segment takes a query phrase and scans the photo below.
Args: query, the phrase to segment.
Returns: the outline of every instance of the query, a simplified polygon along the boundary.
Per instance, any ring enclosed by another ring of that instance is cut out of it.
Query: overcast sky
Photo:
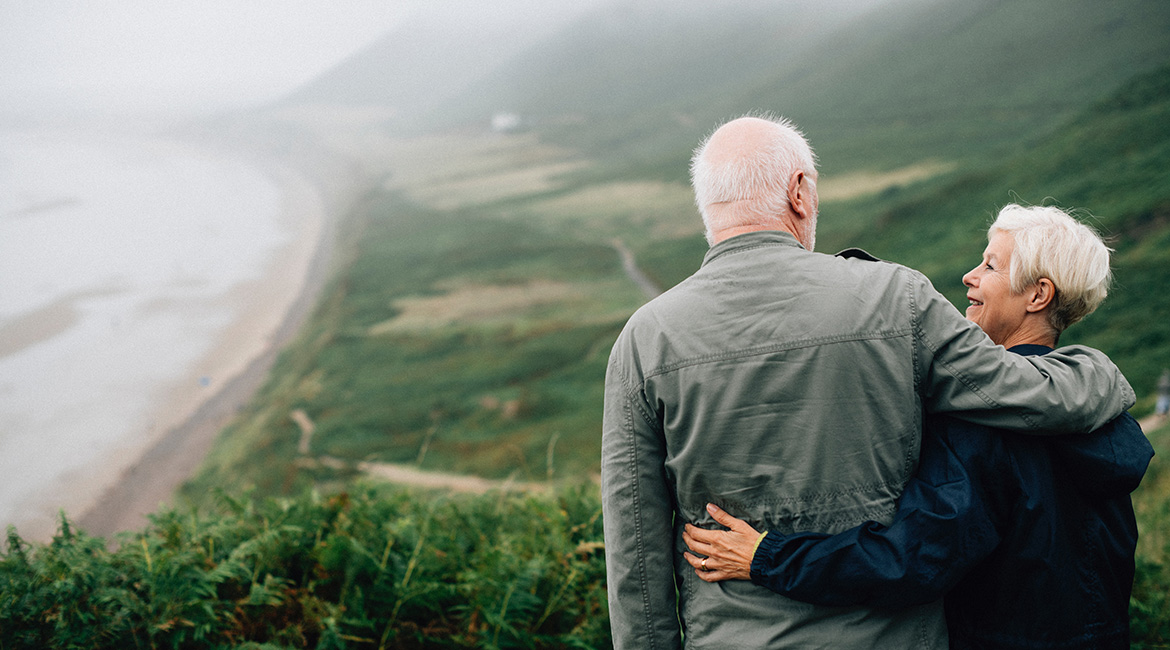
[[[411,17],[422,11],[441,20],[458,15],[462,25],[504,25],[517,39],[536,38],[603,4],[639,3],[668,13],[711,0],[0,0],[0,116],[86,113],[131,114],[179,110],[186,113],[253,106],[281,98],[379,38],[409,23]],[[884,0],[823,0],[813,9],[822,13],[839,4],[875,4]],[[778,5],[793,4],[796,0],[765,0]],[[739,0],[718,0],[732,9]]]
[[[409,0],[0,0],[0,92],[9,106],[25,107],[46,102],[68,106],[79,103],[114,109],[194,108],[246,104],[273,98],[311,78],[393,28],[418,2]]]
[[[482,12],[486,18],[506,13],[521,16],[548,13],[548,7],[559,5],[566,16],[601,0],[565,3],[558,0],[0,0],[0,111],[23,112],[60,108],[124,112],[152,111],[161,109],[202,110],[252,105],[279,98],[400,25],[414,11]]]

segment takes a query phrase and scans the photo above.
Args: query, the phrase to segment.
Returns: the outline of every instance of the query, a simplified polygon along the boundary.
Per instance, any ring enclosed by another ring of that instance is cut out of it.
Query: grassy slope
[[[1105,4],[1082,0],[1048,0],[1023,3],[985,1],[937,3],[927,11],[908,5],[899,12],[884,12],[851,25],[830,46],[810,55],[810,63],[826,59],[828,68],[796,79],[778,77],[764,86],[756,97],[794,114],[819,146],[829,171],[840,166],[839,158],[856,165],[858,155],[874,164],[907,164],[924,157],[967,158],[1013,151],[1019,142],[1029,142],[1079,111],[1083,105],[1103,97],[1125,78],[1170,60],[1170,8],[1163,3],[1139,0]],[[832,55],[843,50],[852,56],[835,60]]]
[[[684,187],[647,183],[599,188],[565,185],[556,174],[572,162],[560,151],[538,152],[525,138],[460,142],[460,151],[477,151],[483,160],[452,160],[440,138],[403,147],[397,190],[378,193],[347,222],[348,257],[307,328],[278,362],[271,381],[250,409],[227,431],[186,493],[198,500],[211,486],[256,487],[263,494],[286,493],[310,484],[334,488],[354,477],[353,464],[374,460],[497,478],[579,480],[597,471],[602,379],[610,345],[629,314],[645,299],[624,274],[611,240],[640,241],[660,233],[697,232],[689,192]],[[351,464],[350,469],[315,465],[297,452],[300,430],[291,415],[302,409],[315,425],[309,458],[331,457]],[[501,195],[497,177],[529,179]]]
[[[600,381],[609,345],[639,297],[618,274],[616,253],[602,243],[574,241],[511,222],[481,218],[460,221],[455,213],[425,209],[387,195],[367,208],[354,264],[343,271],[301,342],[286,353],[274,373],[276,379],[210,458],[205,475],[210,484],[256,484],[266,493],[285,491],[310,479],[336,478],[334,470],[298,469],[294,462],[299,431],[289,416],[294,409],[303,409],[315,423],[311,454],[353,461],[407,462],[431,469],[524,479],[587,475],[596,464],[595,433],[599,427]],[[550,299],[517,306],[502,319],[489,302],[477,310],[445,305],[462,315],[447,324],[395,326],[403,298],[430,306],[448,290],[464,289],[465,302],[489,287],[513,288],[523,299],[538,278],[554,289]]]
[[[1005,161],[957,174],[914,191],[894,192],[885,198],[842,207],[844,220],[859,224],[835,243],[851,240],[872,249],[873,253],[923,269],[957,305],[964,301],[964,291],[956,280],[976,261],[983,242],[982,232],[998,207],[1010,201],[1035,204],[1050,203],[1090,210],[1093,223],[1113,241],[1116,288],[1099,312],[1068,331],[1062,342],[1088,344],[1108,351],[1143,395],[1152,394],[1154,382],[1170,352],[1170,295],[1164,290],[1170,269],[1170,131],[1170,71],[1169,67],[1136,78],[1110,97]],[[868,223],[860,214],[875,215]]]
[[[753,109],[775,110],[796,119],[816,143],[827,172],[867,167],[894,167],[933,157],[968,158],[999,154],[1056,126],[1130,76],[1170,61],[1170,6],[1156,0],[1099,3],[1088,0],[1036,0],[1025,3],[984,0],[896,0],[863,15],[831,19],[832,12],[782,3],[735,11],[715,3],[696,25],[653,3],[587,19],[502,69],[461,97],[452,110],[457,118],[475,121],[505,105],[532,119],[545,136],[589,152],[603,162],[605,173],[683,180],[689,148],[718,120]]]

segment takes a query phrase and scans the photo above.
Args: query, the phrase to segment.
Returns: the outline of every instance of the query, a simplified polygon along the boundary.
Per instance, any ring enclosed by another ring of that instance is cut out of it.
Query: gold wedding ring
[[[703,558],[701,562],[701,569],[704,571],[709,571],[706,564],[707,562],[707,558]]]

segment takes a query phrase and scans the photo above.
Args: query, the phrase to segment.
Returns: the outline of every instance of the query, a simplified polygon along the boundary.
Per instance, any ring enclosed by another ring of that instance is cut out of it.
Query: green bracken
[[[309,493],[295,499],[236,499],[220,493],[218,508],[205,514],[164,511],[140,534],[123,536],[115,550],[108,550],[104,541],[74,530],[66,520],[51,543],[31,548],[10,529],[7,554],[0,556],[0,649],[249,648],[595,648],[608,646],[599,500],[594,489],[566,489],[553,496],[524,496],[499,493],[472,499],[425,497],[408,492],[363,490],[325,498]]]

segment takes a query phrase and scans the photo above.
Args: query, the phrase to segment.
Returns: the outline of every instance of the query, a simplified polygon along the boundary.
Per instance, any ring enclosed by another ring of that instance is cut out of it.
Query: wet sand
[[[293,338],[312,310],[328,275],[335,226],[341,211],[352,205],[351,197],[325,196],[337,188],[323,187],[293,169],[277,165],[267,165],[283,192],[282,216],[293,240],[273,257],[261,280],[242,286],[226,298],[237,311],[234,321],[222,334],[210,354],[200,361],[195,372],[211,381],[210,391],[173,390],[160,404],[155,422],[162,433],[118,478],[103,483],[109,488],[94,490],[91,503],[76,520],[78,526],[92,535],[109,537],[120,531],[141,530],[148,522],[146,516],[172,500],[180,485],[195,473],[221,431],[262,385],[280,350]]]

